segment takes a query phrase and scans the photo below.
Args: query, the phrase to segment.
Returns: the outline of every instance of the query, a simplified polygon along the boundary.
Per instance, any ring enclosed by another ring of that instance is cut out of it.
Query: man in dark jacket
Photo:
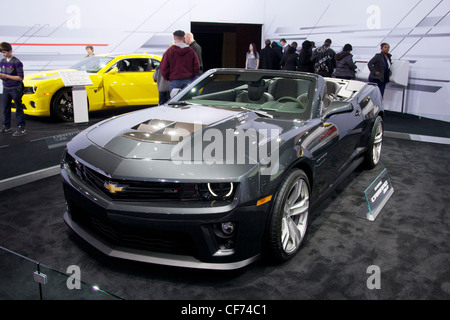
[[[280,64],[282,56],[282,49],[280,45],[275,41],[273,41],[271,45],[272,48],[274,53],[275,53],[275,69],[280,69]]]
[[[203,66],[202,53],[202,49],[201,47],[194,38],[194,37],[193,33],[189,32],[185,34],[185,40],[186,44],[190,46],[196,53],[199,60],[200,68],[200,70],[199,75],[203,73]]]
[[[335,56],[336,54],[334,50],[330,47],[332,42],[331,39],[326,39],[323,45],[315,50],[314,50],[312,55],[311,60],[315,62],[314,69],[315,73],[325,77],[331,77],[336,66]]]
[[[195,51],[184,42],[185,32],[178,30],[173,33],[175,43],[165,52],[161,61],[160,68],[162,76],[169,82],[169,87],[170,93],[175,88],[182,88],[188,85],[198,75],[200,68],[199,60]]]

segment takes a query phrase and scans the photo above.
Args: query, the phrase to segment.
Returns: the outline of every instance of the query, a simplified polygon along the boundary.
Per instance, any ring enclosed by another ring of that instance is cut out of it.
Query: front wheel
[[[369,169],[373,169],[380,161],[381,153],[383,138],[384,131],[382,118],[379,115],[375,120],[370,139],[369,143],[368,148],[365,155],[364,164],[365,168]]]
[[[305,238],[308,225],[309,212],[310,208],[309,203],[310,189],[308,177],[301,169],[294,169],[284,178],[274,203],[267,235],[267,239],[266,252],[269,259],[274,262],[281,262],[290,259],[299,249]]]
[[[74,113],[73,109],[73,105],[72,90],[69,88],[63,88],[56,92],[52,100],[51,109],[52,116],[61,121],[68,122],[73,121]]]

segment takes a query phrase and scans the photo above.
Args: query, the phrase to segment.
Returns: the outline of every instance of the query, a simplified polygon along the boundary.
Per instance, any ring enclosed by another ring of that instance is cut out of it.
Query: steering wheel
[[[289,96],[284,96],[277,99],[277,102],[283,103],[281,102],[285,101],[290,102],[294,102],[298,104],[299,105],[301,109],[305,110],[306,108],[303,104],[302,102],[301,102],[297,99],[293,97]]]

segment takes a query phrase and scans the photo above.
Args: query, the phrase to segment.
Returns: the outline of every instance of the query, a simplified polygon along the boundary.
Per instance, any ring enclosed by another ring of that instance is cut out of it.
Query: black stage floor
[[[72,265],[80,267],[82,283],[96,285],[111,294],[102,298],[119,298],[129,300],[308,300],[312,299],[365,300],[416,300],[448,300],[450,296],[450,218],[448,208],[450,204],[450,123],[388,112],[385,121],[386,136],[380,165],[370,171],[356,171],[346,179],[312,215],[308,236],[301,251],[289,262],[274,266],[259,262],[234,272],[218,272],[167,267],[111,259],[102,255],[87,245],[69,230],[62,219],[65,207],[60,178],[56,168],[44,177],[0,191],[0,248],[0,300],[36,299],[36,293],[24,289],[32,279],[31,273],[22,274],[24,266],[15,262],[17,256],[8,250],[46,266],[60,274],[69,276],[67,268]],[[55,123],[47,119],[30,119],[28,121],[28,134],[23,137],[0,136],[0,187],[30,173],[57,166],[65,142],[88,125]],[[364,191],[384,169],[388,171],[394,193],[376,220],[372,221],[356,217],[365,206]],[[45,283],[43,299],[95,299],[83,294],[88,288],[70,292],[65,284],[52,287]],[[371,266],[377,266],[380,271],[380,289],[368,289]],[[111,113],[90,114],[91,124],[111,115]]]

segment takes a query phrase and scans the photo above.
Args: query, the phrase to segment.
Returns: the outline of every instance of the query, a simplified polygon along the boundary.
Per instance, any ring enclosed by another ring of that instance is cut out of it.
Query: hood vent
[[[186,137],[199,130],[203,129],[205,126],[200,124],[183,122],[170,121],[166,120],[152,119],[139,124],[132,128],[134,131],[127,132],[122,135],[125,137],[139,141],[172,144],[176,144],[183,140]]]

